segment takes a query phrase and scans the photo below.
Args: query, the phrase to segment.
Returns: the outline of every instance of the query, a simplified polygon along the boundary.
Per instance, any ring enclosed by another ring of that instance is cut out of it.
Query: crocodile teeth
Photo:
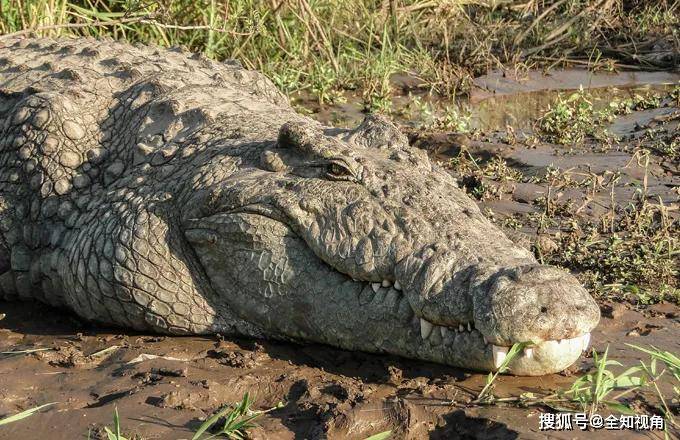
[[[371,287],[376,294],[381,286],[381,283],[371,283]]]
[[[469,321],[467,324],[467,328],[468,332],[471,332],[472,330],[471,324]]]
[[[461,324],[459,324],[458,330],[459,332],[463,332],[465,329],[463,325]]]
[[[440,330],[442,338],[445,338],[449,330],[446,327],[442,326],[441,325]]]
[[[524,356],[527,358],[532,358],[533,356],[533,348],[529,347],[528,347],[524,349]]]
[[[589,345],[590,339],[590,333],[586,333],[588,334],[583,335],[582,340],[582,350],[585,351],[587,350]]]
[[[398,280],[397,282],[396,279],[394,283],[394,288],[399,291],[403,290],[402,289],[400,284]]]
[[[443,338],[441,334],[441,331],[436,328],[440,326],[434,326],[434,328],[428,340],[429,343],[434,346],[440,345],[442,342]]]
[[[422,318],[420,320],[420,326],[421,336],[423,339],[427,339],[430,335],[432,331],[433,327],[433,324],[426,320]]]
[[[493,345],[492,346],[492,351],[494,363],[495,368],[500,368],[501,365],[505,359],[506,356],[508,351],[508,347],[504,347]]]
[[[391,287],[392,283],[388,280],[386,279],[382,281],[382,287],[389,288],[387,287]]]

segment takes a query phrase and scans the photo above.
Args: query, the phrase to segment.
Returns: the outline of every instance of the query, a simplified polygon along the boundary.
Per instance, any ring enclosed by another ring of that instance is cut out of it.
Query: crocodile
[[[385,117],[370,114],[354,129],[329,128],[297,112],[268,78],[233,61],[218,62],[180,48],[161,48],[101,39],[7,38],[0,39],[0,295],[6,299],[33,299],[70,310],[85,320],[164,334],[218,334],[325,344],[348,350],[390,354],[474,370],[498,371],[514,343],[525,347],[508,365],[515,375],[540,375],[561,371],[578,360],[601,316],[596,302],[568,271],[539,263],[529,250],[515,244],[483,215],[450,174],[432,162],[424,151],[411,146],[403,133]]]

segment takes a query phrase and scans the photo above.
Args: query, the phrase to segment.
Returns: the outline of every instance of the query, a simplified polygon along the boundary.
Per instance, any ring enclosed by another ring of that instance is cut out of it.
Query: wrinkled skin
[[[559,371],[572,364],[582,353],[584,338],[599,321],[599,308],[575,278],[561,269],[539,265],[529,252],[513,244],[481,214],[448,174],[431,163],[424,152],[411,147],[396,127],[382,117],[369,117],[355,130],[329,129],[295,113],[283,97],[264,77],[231,64],[219,64],[173,51],[134,48],[114,42],[28,40],[0,49],[0,118],[2,122],[0,208],[2,238],[0,287],[5,297],[35,298],[68,308],[87,319],[172,334],[215,333],[320,342],[352,350],[389,353],[478,370],[495,370],[499,364],[493,353],[522,341],[533,345],[509,365],[513,374],[536,375]]]

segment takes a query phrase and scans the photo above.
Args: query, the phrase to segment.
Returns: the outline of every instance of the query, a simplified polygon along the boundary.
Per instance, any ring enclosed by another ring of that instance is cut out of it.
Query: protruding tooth
[[[508,350],[508,348],[494,345],[492,345],[492,349],[494,364],[495,368],[500,368],[500,367],[504,360],[507,354]]]
[[[430,336],[428,339],[428,341],[431,345],[436,346],[441,344],[443,339],[441,332],[441,331],[436,328],[440,326],[433,326],[435,327]]]
[[[446,327],[442,326],[440,327],[440,331],[442,338],[446,338],[445,337],[448,332],[448,329]]]
[[[426,320],[422,318],[420,318],[420,324],[421,336],[423,339],[427,339],[430,335],[432,331],[433,327],[433,324]]]
[[[463,332],[465,329],[463,325],[461,324],[459,324],[458,330],[459,332]]]
[[[388,288],[389,287],[392,285],[392,282],[386,279],[382,281],[382,287]]]
[[[468,332],[471,332],[472,330],[471,324],[469,321],[467,324],[467,328]]]
[[[524,350],[524,356],[527,358],[532,358],[533,356],[533,348],[529,347],[526,347]]]
[[[583,335],[582,340],[582,351],[586,351],[588,348],[590,340],[590,333],[586,333],[588,334]]]
[[[381,286],[381,283],[377,283],[377,282],[375,283],[371,283],[371,287],[376,294]]]
[[[486,345],[487,343],[487,346],[490,342],[489,339],[485,336],[483,336],[483,339]]]
[[[398,280],[395,280],[394,284],[394,288],[399,291],[401,291],[402,290],[401,285]]]

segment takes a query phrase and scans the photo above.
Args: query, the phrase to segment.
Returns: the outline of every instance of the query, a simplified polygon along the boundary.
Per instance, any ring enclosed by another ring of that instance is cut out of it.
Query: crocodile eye
[[[337,179],[346,180],[352,179],[354,177],[352,172],[346,167],[341,164],[335,162],[331,162],[326,166],[326,171],[329,177]]]
[[[345,169],[341,166],[335,163],[331,163],[328,168],[328,172],[333,175],[340,176],[346,174],[347,170]]]

